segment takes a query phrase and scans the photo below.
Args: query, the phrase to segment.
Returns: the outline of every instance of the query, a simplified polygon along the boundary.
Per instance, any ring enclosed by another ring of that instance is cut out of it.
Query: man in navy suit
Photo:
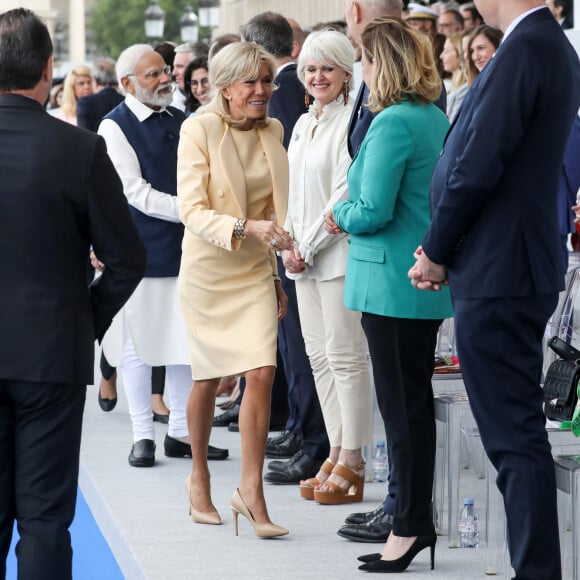
[[[486,451],[498,473],[497,484],[503,496],[506,509],[511,560],[517,579],[554,580],[561,578],[554,465],[545,428],[540,381],[542,358],[541,339],[564,283],[557,213],[557,191],[563,156],[570,129],[580,103],[580,64],[574,51],[542,0],[476,0],[475,4],[487,23],[504,31],[504,39],[494,57],[476,79],[447,138],[431,182],[433,220],[416,255],[417,261],[409,273],[416,288],[436,290],[448,280],[454,300],[458,353],[471,406]]]
[[[72,579],[72,553],[69,528],[74,516],[77,491],[82,418],[87,385],[93,382],[95,338],[100,341],[114,316],[130,296],[145,272],[145,250],[130,214],[119,177],[109,159],[103,138],[53,118],[43,108],[51,89],[53,47],[46,25],[31,11],[20,8],[0,14],[0,240],[0,329],[0,551],[0,578],[6,578],[6,561],[15,520],[21,537],[17,545],[18,579],[67,580]],[[107,264],[102,276],[88,287],[86,274],[90,245]]]
[[[123,101],[123,97],[117,90],[118,83],[115,71],[115,61],[111,59],[101,59],[94,65],[93,74],[93,79],[95,90],[93,94],[80,98],[77,103],[77,126],[96,132],[99,123],[102,118]]]

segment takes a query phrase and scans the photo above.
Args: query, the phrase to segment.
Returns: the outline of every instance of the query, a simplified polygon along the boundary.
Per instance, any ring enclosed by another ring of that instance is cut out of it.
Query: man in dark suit
[[[494,57],[476,79],[447,138],[431,182],[433,220],[416,255],[418,261],[409,273],[416,288],[436,290],[448,279],[454,300],[458,353],[471,406],[486,451],[498,473],[497,484],[503,496],[506,510],[511,560],[518,579],[557,580],[561,575],[554,466],[545,426],[540,381],[542,361],[541,343],[547,320],[557,304],[558,292],[564,287],[557,212],[557,191],[563,156],[570,129],[580,103],[580,64],[574,50],[541,0],[476,0],[476,5],[487,23],[504,31],[504,39]]]
[[[118,84],[115,72],[115,61],[111,59],[101,59],[95,63],[93,70],[94,93],[85,97],[80,98],[77,103],[77,126],[96,132],[100,120],[114,108],[124,100],[122,96],[117,89]]]
[[[269,470],[265,475],[265,481],[275,484],[296,484],[316,473],[329,453],[329,444],[309,360],[306,352],[300,324],[294,281],[286,277],[282,260],[278,257],[278,266],[283,288],[288,298],[287,314],[279,324],[279,351],[282,356],[288,387],[288,399],[290,414],[285,430],[279,438],[269,441],[266,452],[267,457],[286,457],[294,453],[289,461],[272,461],[268,466]],[[272,12],[265,12],[255,16],[240,28],[243,40],[259,44],[274,56],[277,67],[277,75],[274,82],[279,88],[272,94],[268,112],[269,116],[278,119],[284,127],[284,145],[287,150],[296,120],[307,111],[305,88],[297,77],[296,65],[292,57],[294,45],[294,35],[291,25],[283,15]],[[275,383],[273,397],[280,396]]]
[[[33,12],[20,8],[0,14],[0,259],[0,297],[3,307],[0,312],[0,542],[0,578],[4,578],[14,519],[21,537],[17,547],[18,577],[39,580],[62,580],[71,579],[72,551],[68,529],[74,517],[77,486],[82,417],[87,384],[93,383],[94,339],[101,339],[111,321],[141,279],[145,269],[145,251],[132,220],[119,179],[107,155],[103,139],[53,118],[44,111],[52,80],[52,45],[47,28]],[[86,270],[91,244],[108,265],[99,280],[87,287]]]

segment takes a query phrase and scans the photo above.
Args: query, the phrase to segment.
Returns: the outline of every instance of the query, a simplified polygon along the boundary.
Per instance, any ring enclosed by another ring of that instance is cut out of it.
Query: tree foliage
[[[97,0],[89,17],[88,26],[92,30],[99,55],[117,58],[122,50],[128,46],[136,43],[151,42],[145,37],[144,14],[150,4],[150,0]],[[179,21],[182,16],[186,5],[191,5],[197,13],[197,0],[159,0],[159,5],[165,12],[165,19],[164,40],[169,40],[181,43]]]

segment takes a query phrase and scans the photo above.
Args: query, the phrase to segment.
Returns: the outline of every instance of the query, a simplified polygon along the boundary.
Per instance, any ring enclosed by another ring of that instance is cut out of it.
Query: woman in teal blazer
[[[414,254],[430,222],[429,181],[449,126],[447,118],[433,103],[440,95],[441,85],[427,36],[414,32],[403,20],[382,18],[373,21],[363,32],[363,75],[370,91],[369,109],[380,112],[373,121],[348,173],[349,199],[336,204],[326,217],[327,229],[350,233],[344,300],[347,308],[362,311],[362,323],[369,345],[376,390],[383,390],[381,412],[392,448],[398,484],[392,531],[382,552],[361,557],[365,564],[359,569],[377,572],[398,572],[404,570],[419,551],[430,546],[432,567],[436,537],[430,512],[435,454],[435,421],[431,381],[438,328],[443,318],[452,316],[451,300],[447,288],[439,293],[425,293],[410,287],[407,273],[414,262]]]

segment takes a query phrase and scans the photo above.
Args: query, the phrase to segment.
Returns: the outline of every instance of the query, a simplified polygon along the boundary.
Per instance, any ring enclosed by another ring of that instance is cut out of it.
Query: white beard
[[[143,87],[136,81],[134,85],[135,89],[135,97],[141,102],[147,105],[157,107],[165,108],[171,103],[173,95],[172,96],[173,89],[172,84],[168,83],[161,85],[154,90],[150,90]],[[170,92],[163,94],[159,94],[159,91],[163,90],[169,88]]]

